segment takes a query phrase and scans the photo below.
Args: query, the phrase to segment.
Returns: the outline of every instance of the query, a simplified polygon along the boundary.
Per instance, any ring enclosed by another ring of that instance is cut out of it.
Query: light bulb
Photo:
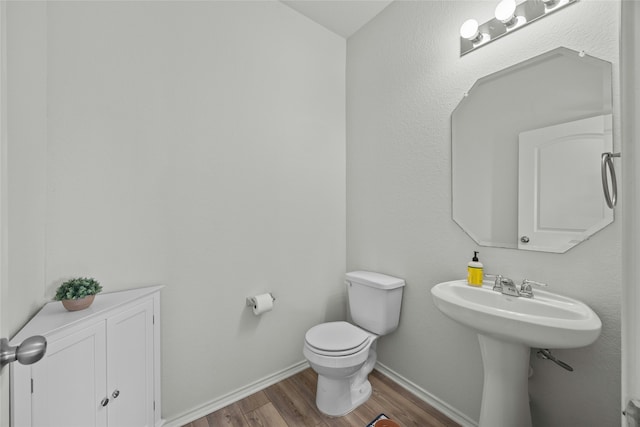
[[[516,0],[502,0],[497,6],[495,10],[495,16],[497,20],[498,20],[507,26],[510,26],[516,23],[517,21],[515,14],[516,6]]]
[[[460,36],[465,39],[469,40],[475,43],[482,39],[482,34],[479,33],[479,26],[478,22],[474,19],[469,19],[464,22],[460,28]]]

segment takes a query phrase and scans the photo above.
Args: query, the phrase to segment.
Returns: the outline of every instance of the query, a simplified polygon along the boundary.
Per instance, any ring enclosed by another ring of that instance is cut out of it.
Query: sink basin
[[[437,284],[431,291],[434,301],[438,309],[451,318],[479,332],[504,340],[521,343],[533,348],[573,348],[586,346],[594,342],[599,336],[602,325],[598,316],[585,304],[577,300],[536,289],[533,298],[507,296],[492,290],[493,282],[485,282],[482,287],[470,287],[464,279]]]
[[[528,380],[530,348],[573,348],[587,346],[597,339],[601,331],[602,323],[598,316],[585,304],[577,300],[535,289],[533,298],[509,296],[492,290],[493,282],[486,282],[480,287],[470,287],[464,279],[437,284],[431,290],[434,302],[438,309],[452,319],[476,331],[478,336],[484,371],[484,380],[479,427],[532,427],[528,395]]]

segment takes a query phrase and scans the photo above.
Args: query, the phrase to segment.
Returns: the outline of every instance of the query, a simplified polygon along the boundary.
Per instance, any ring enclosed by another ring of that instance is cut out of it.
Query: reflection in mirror
[[[601,154],[612,150],[612,115],[608,114],[523,132],[519,134],[518,198],[518,249],[558,252],[564,252],[613,221],[613,210],[604,207],[601,187],[600,164]]]
[[[558,48],[478,80],[452,113],[452,184],[453,218],[479,245],[557,252],[564,252],[584,240],[613,221],[612,211],[606,208],[599,182],[601,152],[612,151],[612,110],[611,63],[564,48]]]

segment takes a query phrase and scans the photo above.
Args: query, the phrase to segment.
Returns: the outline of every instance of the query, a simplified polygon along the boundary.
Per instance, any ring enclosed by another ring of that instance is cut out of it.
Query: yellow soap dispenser
[[[482,286],[483,282],[483,264],[479,260],[477,256],[479,251],[474,251],[474,255],[471,262],[468,263],[468,273],[467,280],[469,285],[474,286]]]

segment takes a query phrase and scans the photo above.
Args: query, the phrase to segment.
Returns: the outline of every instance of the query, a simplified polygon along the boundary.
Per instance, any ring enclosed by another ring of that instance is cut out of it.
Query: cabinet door
[[[106,382],[106,370],[105,323],[102,321],[71,335],[49,341],[45,358],[32,366],[32,382],[31,407],[32,427],[106,427],[107,411],[100,403],[105,396]]]
[[[107,391],[110,399],[108,417],[109,426],[116,427],[152,427],[154,418],[153,385],[154,360],[153,353],[153,300],[148,300],[117,315],[110,317],[107,321]]]

